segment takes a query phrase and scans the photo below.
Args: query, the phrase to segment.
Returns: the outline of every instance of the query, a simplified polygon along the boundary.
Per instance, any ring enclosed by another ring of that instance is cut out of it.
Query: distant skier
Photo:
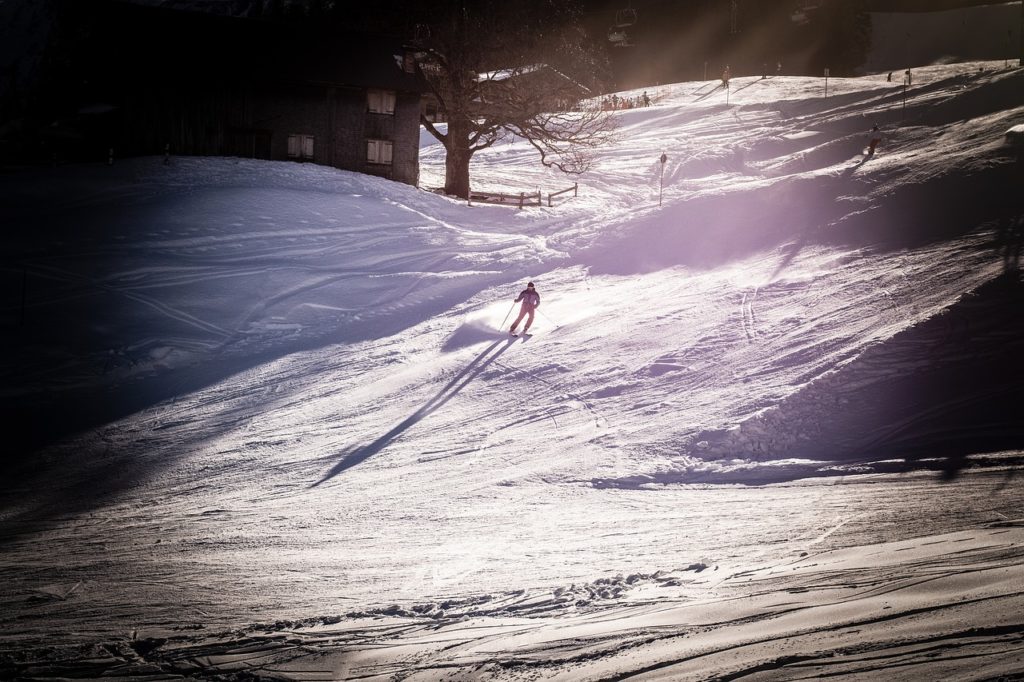
[[[513,323],[510,329],[510,334],[516,336],[516,329],[519,323],[526,317],[526,323],[522,332],[526,334],[533,322],[535,310],[540,306],[540,296],[536,291],[533,282],[529,282],[526,289],[523,290],[513,302],[521,302],[521,306],[519,314]]]
[[[873,156],[879,143],[881,142],[881,133],[878,126],[874,125],[871,132],[871,136],[869,141],[868,156]]]
[[[731,71],[729,65],[726,65],[722,73],[721,78],[724,87],[729,88],[729,83],[731,76]]]
[[[1024,216],[1006,214],[1001,221],[997,238],[1003,255],[1004,273],[1018,273],[1020,269],[1021,253],[1024,246]]]

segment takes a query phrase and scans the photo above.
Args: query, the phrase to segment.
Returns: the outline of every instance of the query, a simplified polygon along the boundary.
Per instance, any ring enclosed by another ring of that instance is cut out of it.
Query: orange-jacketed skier
[[[869,141],[868,156],[874,156],[876,148],[881,141],[882,138],[881,133],[877,125],[874,125],[871,132],[871,136]]]
[[[525,316],[526,322],[522,332],[526,335],[533,321],[536,308],[540,306],[540,297],[536,290],[533,282],[529,282],[526,289],[523,290],[513,302],[521,302],[521,306],[519,314],[511,326],[510,331],[511,335],[516,335],[516,328]]]

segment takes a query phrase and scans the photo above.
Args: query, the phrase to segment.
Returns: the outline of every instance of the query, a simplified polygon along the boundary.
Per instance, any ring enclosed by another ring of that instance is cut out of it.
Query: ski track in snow
[[[907,376],[970,337],[956,328],[960,317],[994,353],[1014,337],[971,316],[971,298],[1000,274],[988,219],[930,239],[901,197],[951,176],[996,169],[1004,129],[1024,117],[1024,106],[1000,98],[1023,72],[974,74],[976,65],[951,65],[914,71],[919,84],[909,92],[912,122],[898,127],[901,99],[884,77],[837,80],[826,101],[812,78],[735,79],[729,105],[709,84],[678,84],[655,89],[655,107],[616,113],[619,141],[601,152],[577,197],[522,211],[460,202],[366,176],[286,163],[177,158],[169,169],[153,158],[113,166],[114,180],[57,168],[48,179],[5,177],[5,206],[21,217],[38,201],[61,249],[52,252],[42,236],[24,245],[24,266],[5,266],[6,279],[19,283],[24,270],[31,294],[27,335],[40,351],[2,368],[9,406],[72,386],[94,396],[139,394],[138,405],[115,420],[66,436],[11,468],[0,511],[4,531],[0,598],[13,642],[43,642],[56,623],[75,641],[357,613],[390,621],[346,621],[336,631],[290,632],[300,643],[283,643],[275,634],[255,636],[251,651],[173,639],[181,658],[206,667],[310,665],[307,647],[365,644],[351,661],[328,657],[341,670],[393,674],[408,668],[427,678],[514,650],[522,667],[545,677],[606,660],[638,674],[680,678],[727,651],[749,651],[720,665],[737,676],[762,669],[772,640],[753,635],[763,617],[721,595],[798,600],[805,589],[831,595],[793,609],[875,608],[871,576],[837,586],[798,557],[973,527],[1023,511],[1005,489],[1012,468],[965,476],[958,486],[941,486],[931,474],[883,475],[862,460],[886,444],[929,435],[928,413],[896,414],[876,428],[871,403],[893,377]],[[474,157],[474,187],[507,192],[572,184],[540,167],[527,143],[498,144]],[[529,278],[544,300],[529,339],[507,337],[510,302]],[[877,580],[910,591],[916,580],[956,580],[931,572],[945,557]],[[424,187],[442,184],[443,156],[437,145],[421,148]],[[796,560],[792,581],[745,593],[737,576],[766,580]],[[683,637],[724,628],[692,657],[669,652]],[[707,600],[734,615],[704,623],[678,611]],[[872,121],[883,122],[888,136],[877,157],[859,157]],[[999,579],[977,585],[975,597],[1020,601]],[[73,349],[37,320],[58,317],[76,328]],[[844,631],[848,655],[868,666],[861,638]],[[822,637],[827,628],[781,629],[796,639]],[[664,208],[658,209],[660,155],[666,149]],[[423,604],[443,630],[421,621],[410,605]],[[813,430],[846,415],[857,428]],[[879,646],[883,656],[902,656],[896,636]],[[986,631],[987,642],[1002,642],[1004,630]]]

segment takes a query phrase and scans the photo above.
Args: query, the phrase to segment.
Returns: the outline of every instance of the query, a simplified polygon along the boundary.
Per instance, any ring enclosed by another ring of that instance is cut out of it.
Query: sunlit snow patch
[[[492,341],[506,334],[508,329],[502,329],[504,317],[506,322],[511,319],[514,311],[518,304],[507,305],[503,303],[494,303],[482,309],[468,314],[462,323],[448,338],[442,346],[442,351],[447,352],[457,350],[472,345]]]

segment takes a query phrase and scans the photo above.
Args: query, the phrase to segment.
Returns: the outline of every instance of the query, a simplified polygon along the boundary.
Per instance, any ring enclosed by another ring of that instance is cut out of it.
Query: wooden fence
[[[477,191],[471,191],[468,202],[471,206],[474,201],[480,203],[500,204],[507,205],[518,205],[519,210],[527,206],[541,206],[541,193],[538,189],[536,193],[529,193],[521,192],[517,194],[501,192],[497,193]]]
[[[574,198],[578,196],[578,183],[574,183],[573,187],[558,191],[549,193],[548,198],[548,203],[549,207],[552,206],[552,198],[566,193],[572,190]]]
[[[543,206],[541,190],[535,192],[529,193],[523,192],[515,193],[471,191],[468,202],[471,206],[473,202],[506,205],[516,205],[520,210],[526,206]],[[578,196],[578,182],[571,187],[557,191],[548,193],[547,202],[549,207],[553,205],[553,198],[573,191],[573,197]]]

